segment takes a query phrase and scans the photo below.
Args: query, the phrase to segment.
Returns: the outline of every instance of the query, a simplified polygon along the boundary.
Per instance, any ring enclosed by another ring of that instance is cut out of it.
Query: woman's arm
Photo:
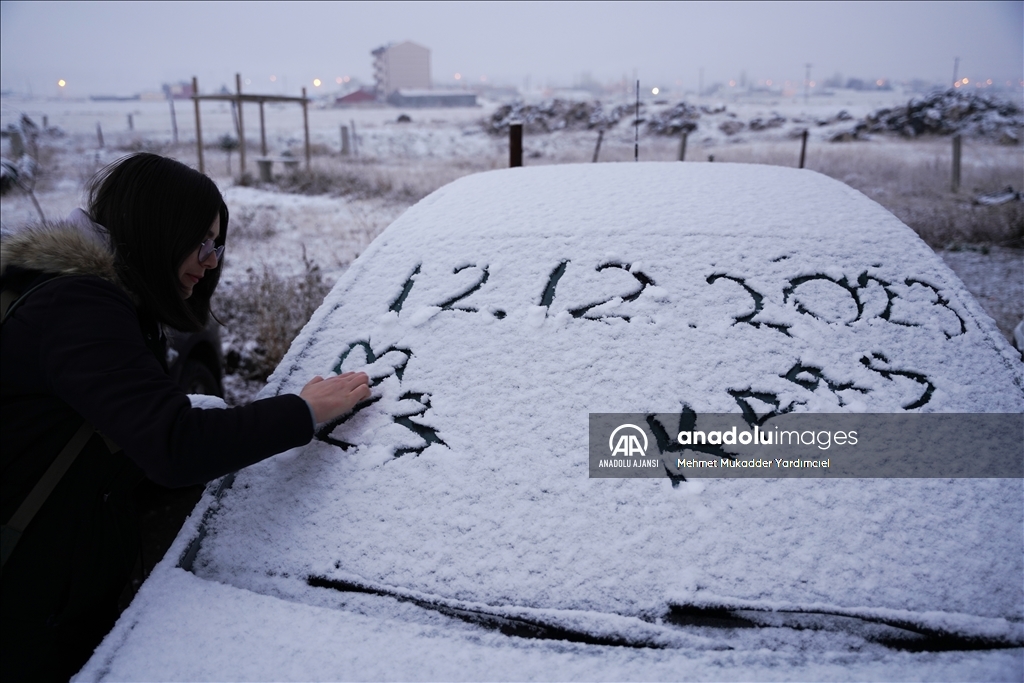
[[[166,375],[146,345],[133,304],[122,290],[96,277],[73,277],[52,285],[27,301],[18,313],[19,322],[38,336],[38,363],[41,387],[59,397],[118,445],[154,482],[173,487],[206,481],[254,463],[272,455],[309,442],[314,430],[306,400],[290,394],[257,401],[247,406],[222,410],[193,409],[185,393]],[[315,411],[325,397],[318,395],[310,403]],[[5,335],[17,329],[5,324]],[[319,383],[340,383],[335,378]],[[325,401],[337,408],[338,401]]]

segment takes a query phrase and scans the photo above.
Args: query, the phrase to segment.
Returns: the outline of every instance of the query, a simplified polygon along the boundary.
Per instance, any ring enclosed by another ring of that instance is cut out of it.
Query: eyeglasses
[[[213,239],[208,239],[200,245],[198,253],[198,259],[200,263],[208,259],[211,254],[215,254],[218,266],[221,263],[225,249],[225,245],[217,246]]]

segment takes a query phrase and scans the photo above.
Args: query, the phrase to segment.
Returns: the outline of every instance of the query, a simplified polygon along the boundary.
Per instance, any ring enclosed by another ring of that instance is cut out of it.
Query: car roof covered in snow
[[[312,375],[363,369],[373,378],[373,401],[343,421],[322,427],[310,445],[257,464],[211,487],[169,553],[86,668],[82,676],[247,677],[287,678],[494,676],[467,663],[488,656],[520,672],[554,671],[557,677],[672,677],[685,661],[756,679],[780,663],[806,667],[811,677],[834,677],[837,662],[805,662],[794,630],[724,638],[673,608],[822,614],[932,632],[1021,644],[1022,482],[1011,479],[707,479],[673,484],[669,479],[595,479],[588,476],[589,413],[741,412],[737,397],[809,413],[1024,413],[1024,370],[1013,350],[953,273],[907,226],[861,193],[814,172],[756,165],[639,163],[518,168],[467,176],[424,198],[384,231],[343,276],[289,350],[262,395],[297,392]],[[933,666],[943,676],[977,665],[960,659],[911,663],[883,647],[852,648],[840,632],[811,647],[847,652],[843,667]],[[446,621],[475,614],[501,632],[576,640],[581,661],[556,649]],[[973,655],[998,669],[1016,665],[991,652]],[[353,638],[369,649],[364,661],[342,651]],[[620,643],[665,648],[645,659]],[[200,657],[169,652],[183,641],[204,652]],[[715,654],[724,647],[741,651],[727,662]]]

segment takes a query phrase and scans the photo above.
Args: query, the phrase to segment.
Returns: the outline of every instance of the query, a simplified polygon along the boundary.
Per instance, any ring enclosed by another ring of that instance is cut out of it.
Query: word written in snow
[[[906,411],[922,407],[929,402],[936,386],[923,374],[911,371],[877,367],[877,360],[888,365],[889,361],[883,354],[875,352],[871,354],[871,358],[864,356],[859,361],[870,370],[891,381],[894,376],[903,377],[910,379],[925,388],[919,398],[903,406]]]
[[[721,440],[714,444],[710,439],[699,440],[691,437],[696,430],[698,414],[684,402],[675,429],[671,433],[652,413],[644,417],[661,454],[681,452],[687,450],[706,454],[716,459],[736,460],[736,456],[725,449]],[[741,409],[742,419],[753,429],[760,430],[770,418],[790,413],[805,401],[794,400],[783,405],[778,393],[767,391],[755,391],[749,388],[727,390]],[[821,386],[826,387],[836,398],[840,406],[844,406],[843,391],[850,391],[867,394],[870,390],[850,382],[836,382],[825,375],[823,369],[798,362],[785,373],[780,376],[812,394]],[[860,361],[866,368],[890,381],[895,381],[894,376],[909,379],[921,386],[921,392],[918,397],[902,406],[906,410],[913,410],[928,404],[936,387],[924,374],[885,367],[891,363],[883,354],[873,353],[871,357],[865,356]],[[672,472],[666,465],[665,470],[675,488],[686,476]],[[759,414],[753,403],[752,399],[769,408]],[[690,443],[682,443],[678,436],[685,433],[691,435]],[[842,440],[851,444],[856,443],[846,435]]]
[[[782,407],[778,394],[768,391],[753,391],[749,387],[741,390],[733,389],[728,390],[741,409],[745,421],[751,426],[763,426],[766,421],[774,416],[792,412],[795,407],[806,402],[794,400]],[[825,375],[824,369],[797,362],[785,373],[779,376],[813,394],[822,384],[836,399],[840,407],[848,404],[843,392],[870,393],[870,389],[858,386],[852,382],[838,382]],[[900,407],[906,410],[912,410],[921,407],[929,402],[935,388],[934,384],[923,374],[911,371],[877,367],[879,361],[889,365],[889,361],[883,354],[873,353],[872,358],[864,357],[859,360],[866,368],[890,381],[896,376],[912,380],[920,387],[920,393]],[[759,416],[748,399],[754,399],[772,407],[768,411]]]
[[[953,322],[952,328],[956,331],[942,330],[947,339],[966,333],[966,322],[950,304],[950,300],[942,296],[938,288],[920,279],[907,278],[902,287],[862,271],[853,284],[845,276],[837,279],[824,274],[803,275],[789,279],[782,292],[783,303],[789,303],[791,298],[798,312],[823,322],[840,322],[850,325],[867,317],[877,317],[893,324],[909,327],[920,327],[921,323],[901,318],[893,313],[894,304],[901,304],[911,312],[917,304],[906,302],[899,290],[905,287],[907,296],[913,293],[915,287],[930,291],[931,300],[926,305],[944,309],[946,318]],[[716,273],[707,278],[708,285],[720,280],[729,280],[739,284],[752,299],[753,309],[750,313],[736,316],[734,324],[744,323],[759,329],[763,326],[790,336],[789,331],[790,325],[765,321],[755,319],[764,311],[764,295],[750,286],[744,278],[723,273]],[[801,286],[811,283],[829,283],[835,286],[848,297],[851,316],[845,316],[841,313],[831,312],[835,320],[829,320],[826,312],[830,307],[826,301],[814,301],[822,294]],[[883,309],[867,315],[866,299],[876,288],[884,292],[885,302]]]
[[[333,369],[334,373],[341,374],[343,366],[353,352],[361,350],[365,356],[365,364],[371,377],[370,386],[377,387],[388,377],[394,375],[401,384],[406,366],[412,354],[410,350],[391,345],[379,353],[375,353],[369,341],[360,341],[352,344],[341,353]],[[397,448],[392,455],[397,458],[410,453],[418,455],[432,443],[447,446],[433,428],[415,421],[411,418],[422,418],[431,406],[429,394],[418,392],[404,392],[398,398],[399,402],[414,401],[415,407],[388,416],[393,422],[416,434],[423,442],[421,446],[403,447]],[[335,436],[336,432],[358,414],[381,400],[382,396],[378,395],[356,405],[352,411],[325,424],[318,429],[314,437],[319,440],[346,450],[356,445]],[[378,361],[384,362],[389,356],[392,361],[383,368],[373,368]]]
[[[601,272],[611,269],[618,269],[627,273],[637,281],[636,288],[620,297],[610,296],[569,310],[570,315],[576,319],[599,320],[605,317],[614,317],[629,322],[630,316],[619,314],[613,314],[606,316],[592,316],[587,314],[594,309],[618,299],[625,303],[635,301],[647,287],[656,285],[651,278],[638,270],[633,270],[629,263],[607,262],[598,265],[594,270]],[[478,290],[488,281],[490,273],[487,266],[478,266],[474,264],[467,264],[453,269],[452,274],[457,274],[471,268],[477,268],[480,272],[479,277],[460,291],[444,300],[434,304],[443,311],[477,312],[477,308],[459,304]],[[555,297],[556,288],[570,262],[566,260],[559,263],[550,274],[540,298],[540,306],[550,309]],[[389,306],[389,310],[400,313],[421,271],[422,264],[418,264],[406,279],[398,295]],[[498,309],[493,311],[493,315],[500,320],[506,317],[506,311]]]
[[[748,314],[736,317],[734,324],[739,323],[743,323],[748,324],[758,329],[764,324],[766,327],[774,329],[788,336],[789,336],[789,326],[784,324],[776,323],[754,321],[754,318],[760,314],[764,307],[764,299],[763,295],[747,285],[745,279],[725,274],[714,274],[707,278],[708,284],[713,284],[720,279],[725,279],[733,281],[739,284],[751,297],[754,303],[754,310]]]
[[[639,270],[633,270],[631,264],[618,262],[606,262],[597,266],[595,271],[600,272],[610,269],[620,269],[632,276],[637,282],[639,286],[632,292],[620,297],[622,302],[634,302],[648,286],[655,286],[654,280]],[[549,277],[540,299],[540,305],[549,310],[554,300],[557,286],[571,261],[565,259],[554,268]],[[592,310],[613,301],[616,297],[612,296],[599,301],[568,310],[573,318],[600,319],[585,315]],[[617,317],[629,322],[631,317],[625,315],[617,314],[608,317]]]
[[[803,275],[789,279],[782,291],[782,303],[794,306],[797,312],[825,323],[841,322],[850,325],[870,317],[877,317],[889,323],[906,327],[919,327],[923,325],[905,317],[921,307],[921,302],[906,300],[907,296],[923,291],[929,292],[929,300],[924,305],[941,309],[948,322],[942,330],[947,339],[966,333],[965,320],[935,286],[920,279],[906,278],[903,285],[897,285],[865,272],[860,274],[852,284],[847,277],[836,278],[823,274]],[[590,320],[617,318],[630,322],[630,316],[618,313],[595,315],[591,311],[619,299],[623,304],[637,300],[646,288],[655,285],[654,279],[627,263],[612,261],[596,265],[596,272],[617,269],[629,274],[637,282],[632,291],[616,296],[597,297],[594,301],[568,310],[572,318]],[[765,327],[790,336],[790,324],[759,319],[765,308],[765,295],[750,285],[745,278],[725,273],[715,273],[705,279],[710,286],[723,279],[738,284],[751,299],[753,306],[751,312],[735,316],[734,324],[746,324],[758,329]],[[452,295],[434,304],[443,311],[477,312],[477,308],[461,303],[487,284],[490,274],[487,265],[466,264],[452,269],[453,276],[474,267],[479,270],[478,277]],[[563,260],[551,270],[538,304],[550,311],[555,301],[557,288],[571,261]],[[827,283],[834,286],[848,298],[849,314],[833,311],[828,314],[829,302],[821,300],[822,292],[807,288],[816,283]],[[405,280],[399,293],[389,306],[389,310],[400,313],[421,272],[422,264],[418,264]],[[869,312],[866,300],[880,290],[885,302]],[[498,309],[491,312],[498,320],[506,317],[506,311]],[[902,315],[893,309],[904,310]]]
[[[488,266],[476,266],[474,263],[453,268],[453,276],[471,268],[479,268],[480,276],[476,281],[471,283],[461,291],[435,305],[442,310],[454,310],[466,312],[477,312],[477,308],[455,305],[479,290],[489,279]],[[418,264],[412,272],[406,279],[398,296],[389,306],[389,311],[400,313],[421,271],[422,264]],[[505,311],[497,310],[493,314],[500,319],[505,317]]]

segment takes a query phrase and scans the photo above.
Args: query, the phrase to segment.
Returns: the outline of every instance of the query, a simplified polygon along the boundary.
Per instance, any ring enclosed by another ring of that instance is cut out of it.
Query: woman
[[[144,476],[163,486],[183,486],[207,481],[311,441],[316,423],[342,415],[369,396],[368,379],[362,372],[311,380],[299,395],[282,395],[228,410],[196,410],[167,374],[164,325],[185,331],[199,330],[208,322],[210,299],[218,282],[228,228],[228,210],[212,180],[174,160],[140,153],[112,165],[92,183],[88,215],[79,212],[74,221],[36,227],[3,238],[1,268],[4,291],[29,292],[12,306],[3,322],[0,395],[2,437],[0,514],[6,526],[76,432],[89,439],[29,523],[2,568],[3,671],[7,680],[67,678],[82,665],[116,619],[116,602],[135,562],[137,537],[130,492]],[[5,525],[5,555],[10,549]]]

